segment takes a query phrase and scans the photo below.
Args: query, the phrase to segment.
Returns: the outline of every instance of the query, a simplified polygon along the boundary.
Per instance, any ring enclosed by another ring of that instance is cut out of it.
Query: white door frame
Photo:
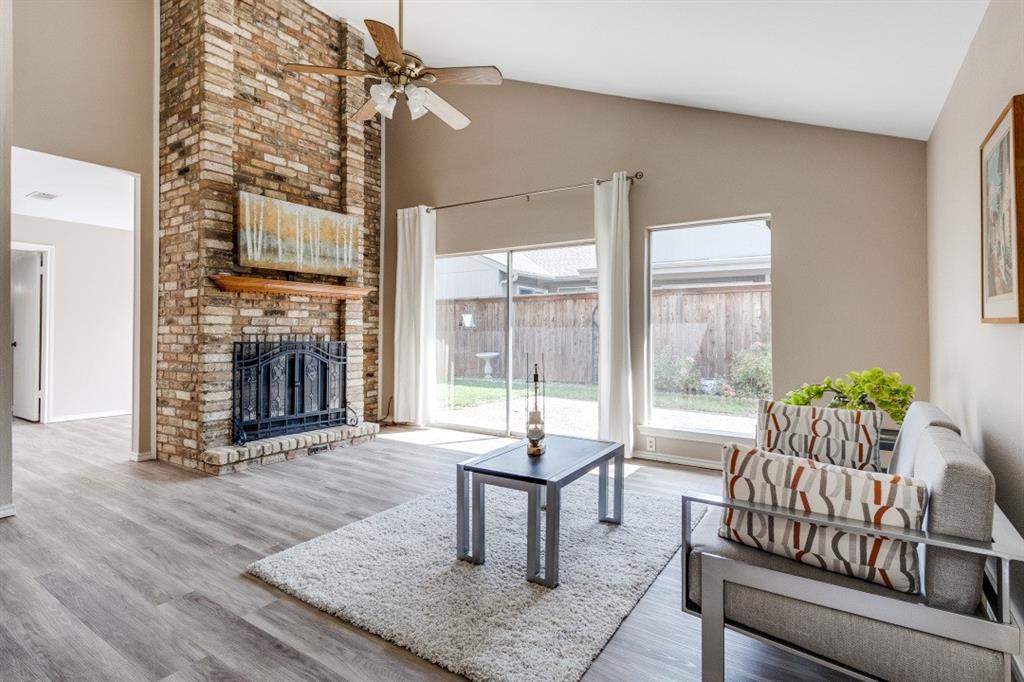
[[[42,349],[41,357],[42,397],[40,415],[40,423],[47,424],[50,420],[52,402],[51,379],[52,357],[53,346],[52,341],[53,317],[54,268],[55,250],[54,245],[17,241],[11,241],[11,251],[40,252],[44,254],[42,267],[43,279],[41,294],[42,308],[41,314],[42,332],[40,341]]]
[[[154,280],[154,296],[151,319],[142,319],[142,286],[141,275],[142,261],[147,255],[142,253],[142,185],[140,173],[71,157],[62,157],[86,163],[127,175],[132,179],[133,227],[132,339],[132,379],[130,460],[135,461],[145,461],[155,459],[155,402],[148,405],[142,405],[141,390],[144,379],[141,374],[141,342],[143,327],[149,325],[155,333],[157,322],[156,285]],[[52,395],[50,378],[52,365],[52,337],[49,333],[53,326],[54,294],[53,275],[54,245],[11,241],[11,250],[42,250],[48,252],[48,258],[44,258],[50,269],[44,264],[44,283],[47,287],[44,316],[44,340],[47,350],[44,354],[44,396],[41,423],[51,422]],[[149,435],[150,451],[140,452],[140,415],[144,410],[150,414]],[[151,395],[155,394],[156,371],[154,334],[154,355],[152,359],[150,376],[145,379],[151,390]],[[154,238],[152,258],[155,264],[158,260],[159,240]],[[155,268],[153,275],[155,280],[157,273]],[[154,216],[154,227],[158,223]]]

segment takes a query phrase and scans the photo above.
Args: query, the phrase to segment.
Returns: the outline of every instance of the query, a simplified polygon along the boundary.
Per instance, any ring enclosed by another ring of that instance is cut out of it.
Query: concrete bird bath
[[[484,370],[485,380],[493,380],[493,368],[491,362],[492,359],[498,357],[501,353],[490,351],[479,352],[474,355],[479,358],[485,361]]]

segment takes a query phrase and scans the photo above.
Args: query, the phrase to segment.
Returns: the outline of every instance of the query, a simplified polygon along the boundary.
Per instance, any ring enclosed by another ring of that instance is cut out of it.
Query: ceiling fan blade
[[[377,47],[380,55],[387,62],[392,62],[401,64],[405,61],[401,45],[396,34],[395,29],[388,25],[374,20],[367,19],[365,22],[370,35]]]
[[[374,99],[369,99],[352,115],[351,120],[360,122],[364,122],[370,120],[378,113],[376,109]]]
[[[376,72],[314,65],[289,63],[284,65],[283,69],[290,72],[311,73],[342,76],[349,77],[381,77]]]
[[[419,88],[427,93],[423,105],[427,110],[433,113],[444,122],[455,130],[461,130],[470,124],[470,119],[445,100],[432,91],[426,88]]]
[[[475,85],[500,85],[503,80],[500,70],[493,66],[476,66],[472,67],[459,67],[439,68],[427,67],[421,78],[426,81],[444,84]],[[433,76],[433,81],[428,77]]]

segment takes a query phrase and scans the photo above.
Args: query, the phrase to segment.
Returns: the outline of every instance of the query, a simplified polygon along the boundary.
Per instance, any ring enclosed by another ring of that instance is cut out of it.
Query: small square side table
[[[620,443],[563,436],[549,436],[545,439],[546,453],[536,457],[527,456],[525,441],[461,463],[457,465],[457,558],[481,565],[485,560],[485,485],[494,485],[527,492],[528,517],[527,530],[527,579],[550,588],[557,587],[559,580],[559,537],[561,489],[599,467],[598,508],[598,521],[621,525],[623,514],[624,446]],[[540,518],[543,509],[545,517],[544,569],[541,573]],[[615,467],[613,485],[613,512],[608,511],[609,467],[612,463]]]

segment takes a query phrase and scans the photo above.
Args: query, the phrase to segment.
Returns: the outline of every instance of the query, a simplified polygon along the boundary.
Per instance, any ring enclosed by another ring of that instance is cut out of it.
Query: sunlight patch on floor
[[[482,455],[503,447],[521,442],[521,439],[501,437],[433,427],[416,428],[412,427],[392,427],[382,429],[377,439],[420,445],[430,446],[463,452],[472,455]],[[642,469],[643,465],[632,464],[627,461],[624,465],[624,478]],[[610,474],[614,478],[614,464],[609,464]],[[599,472],[596,468],[588,474],[597,476]]]
[[[628,478],[632,474],[641,469],[642,465],[629,464],[631,463],[624,463],[624,478]],[[614,477],[614,463],[609,463],[609,476],[612,480]],[[596,468],[588,473],[589,475],[598,476],[600,471]]]
[[[518,439],[499,437],[438,428],[410,428],[392,429],[383,429],[378,438],[380,439],[420,445],[431,446],[464,452],[476,455],[482,455],[502,447],[516,443]]]

